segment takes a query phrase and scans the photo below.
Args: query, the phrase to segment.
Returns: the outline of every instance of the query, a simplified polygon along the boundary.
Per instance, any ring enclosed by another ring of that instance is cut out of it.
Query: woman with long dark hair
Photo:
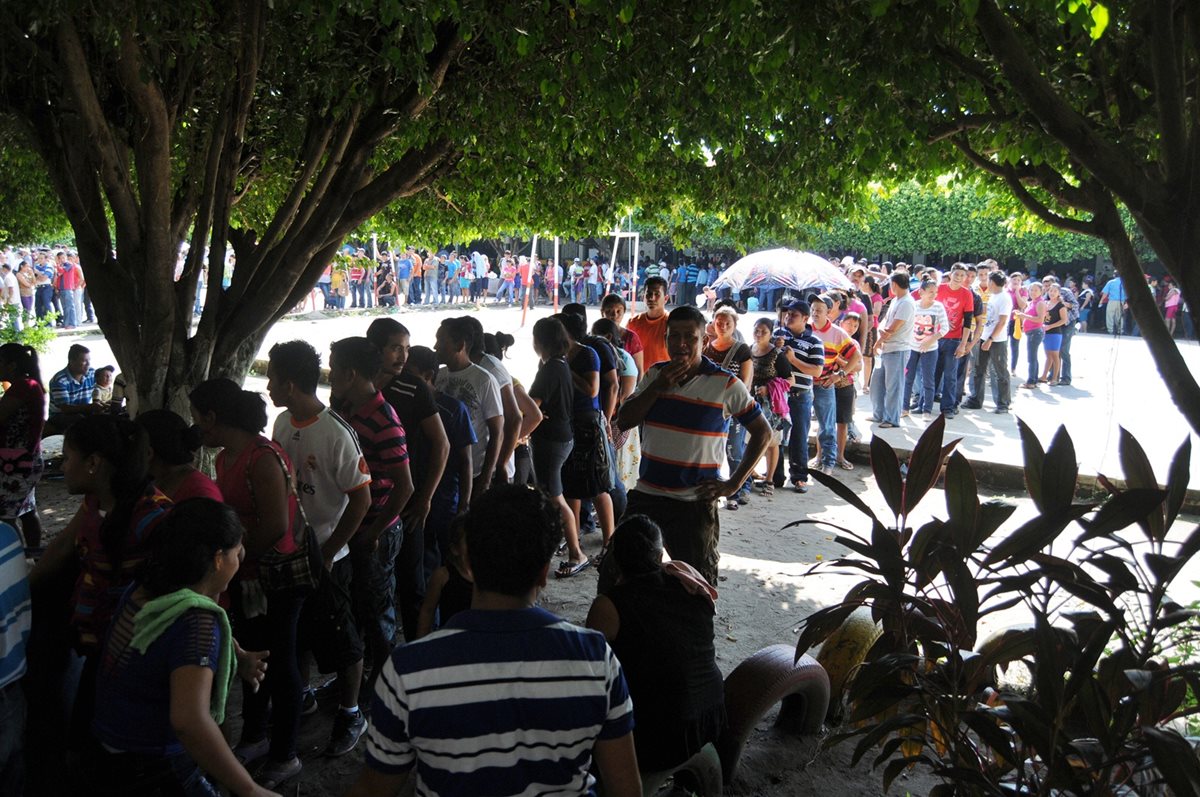
[[[213,499],[197,498],[177,504],[158,529],[142,579],[127,591],[119,606],[104,647],[99,670],[94,731],[99,742],[93,786],[99,794],[217,796],[217,790],[210,777],[237,795],[264,797],[273,793],[256,785],[221,735],[227,693],[235,668],[236,648],[224,610],[216,602],[241,566],[243,530],[233,509]]]
[[[538,319],[533,328],[533,347],[541,362],[529,393],[541,413],[542,421],[531,432],[531,454],[535,481],[558,507],[563,518],[564,535],[569,557],[578,562],[586,559],[579,545],[579,538],[574,514],[563,495],[562,469],[573,447],[573,387],[571,371],[565,359],[571,344],[562,323],[555,318]]]
[[[633,703],[639,707],[634,739],[639,769],[646,773],[666,772],[681,764],[719,736],[725,721],[723,678],[715,660],[714,624],[716,592],[698,571],[685,563],[673,561],[664,565],[661,529],[644,514],[626,517],[613,534],[611,558],[616,563],[617,584],[594,600],[585,625],[603,633],[623,666]]]
[[[223,448],[216,458],[217,486],[245,529],[245,561],[231,585],[231,613],[235,635],[246,649],[271,651],[270,668],[261,690],[243,689],[243,728],[235,753],[244,764],[268,757],[258,773],[258,782],[269,789],[298,774],[302,767],[296,751],[302,687],[297,655],[297,626],[304,596],[293,591],[265,592],[259,580],[259,559],[271,549],[283,554],[295,551],[292,527],[297,508],[295,495],[287,489],[291,465],[281,447],[261,434],[267,420],[265,401],[258,393],[243,390],[229,379],[209,379],[190,392],[191,414],[205,445]]]
[[[115,416],[97,415],[83,418],[68,429],[64,438],[62,471],[68,492],[84,499],[70,523],[47,547],[31,576],[35,608],[34,633],[49,635],[30,642],[31,657],[50,680],[61,679],[59,683],[41,683],[29,691],[49,700],[43,690],[50,689],[52,694],[70,694],[71,687],[78,684],[70,721],[69,747],[85,747],[92,719],[98,654],[122,594],[140,573],[156,528],[170,506],[169,500],[152,486],[147,470],[148,454],[145,432],[130,420]],[[62,727],[41,727],[49,734],[36,742],[39,757],[47,746],[62,755]],[[64,641],[82,658],[81,667],[63,666]],[[73,580],[63,618],[55,614],[67,579]],[[39,722],[52,721],[53,707],[31,705],[31,715],[39,715]],[[70,636],[65,640],[51,638],[63,627]]]
[[[188,425],[179,415],[170,410],[162,409],[139,413],[135,422],[147,432],[151,455],[149,468],[156,487],[176,503],[192,498],[202,497],[220,501],[224,498],[212,479],[194,466],[195,456],[202,444],[200,431],[197,427]]]
[[[41,527],[35,503],[35,488],[42,474],[41,438],[45,423],[46,393],[42,385],[38,356],[32,347],[18,343],[0,344],[0,380],[9,384],[0,401],[0,512],[0,518],[11,522],[20,518],[27,548],[40,547]]]

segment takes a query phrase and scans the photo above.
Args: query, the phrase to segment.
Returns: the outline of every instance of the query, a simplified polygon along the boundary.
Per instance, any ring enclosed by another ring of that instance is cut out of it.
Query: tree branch
[[[1010,115],[988,114],[981,114],[961,117],[943,126],[935,127],[926,141],[927,144],[934,144],[962,133],[983,129],[997,122],[1009,121],[1014,117]]]
[[[1003,179],[1018,201],[1040,219],[1047,224],[1076,233],[1098,237],[1098,233],[1092,223],[1066,217],[1054,212],[1030,193],[1021,180],[1021,176],[1017,169],[1011,166],[994,162],[972,148],[964,135],[960,134],[952,140],[955,145],[973,165],[990,174]]]
[[[1028,49],[1012,28],[1005,14],[993,0],[980,0],[975,21],[990,51],[1014,90],[1024,101],[1045,130],[1066,148],[1073,157],[1126,204],[1132,207],[1140,207],[1150,201],[1161,202],[1166,200],[1160,185],[1149,179],[1138,166],[1127,157],[1125,151],[1097,133],[1085,119],[1059,95],[1031,59]]]
[[[97,167],[97,171],[117,224],[128,237],[128,244],[135,247],[141,243],[137,220],[140,216],[127,165],[109,128],[102,107],[94,89],[83,48],[73,21],[66,16],[58,25],[56,40],[58,46],[63,79],[76,105],[87,134],[88,147]]]
[[[1153,0],[1150,10],[1152,41],[1141,43],[1149,58],[1154,81],[1154,90],[1160,130],[1160,150],[1168,184],[1179,178],[1184,167],[1186,154],[1186,131],[1184,99],[1179,71],[1181,59],[1176,40],[1174,18],[1174,3],[1170,0]]]

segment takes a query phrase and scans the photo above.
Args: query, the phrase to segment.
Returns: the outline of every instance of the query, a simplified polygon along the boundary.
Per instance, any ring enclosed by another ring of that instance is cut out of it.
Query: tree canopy
[[[391,0],[185,0],[181,3],[57,1],[6,6],[0,37],[0,115],[23,130],[71,224],[103,330],[146,401],[160,405],[211,372],[240,376],[268,327],[309,290],[343,238],[381,211],[430,235],[521,229],[590,235],[637,206],[651,219],[682,204],[696,214],[717,213],[729,238],[795,234],[798,225],[845,217],[869,200],[872,181],[897,184],[963,167],[993,180],[1045,224],[1103,241],[1124,278],[1136,280],[1142,269],[1121,212],[1123,206],[1193,307],[1200,307],[1200,283],[1191,259],[1200,242],[1200,140],[1196,86],[1200,7],[1184,0],[855,0],[797,3],[786,0],[697,0],[665,3],[442,0],[407,5]],[[1194,428],[1200,428],[1200,392],[1146,294],[1133,291],[1131,306],[1170,389]],[[227,245],[238,258],[229,291],[210,291],[199,326],[192,328],[190,307],[205,248],[219,272]],[[181,280],[173,281],[175,253],[185,239],[192,247]]]

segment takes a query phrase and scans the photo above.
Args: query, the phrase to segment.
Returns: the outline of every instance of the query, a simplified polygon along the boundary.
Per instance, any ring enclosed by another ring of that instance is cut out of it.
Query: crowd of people
[[[83,323],[95,323],[95,316],[77,251],[45,247],[16,249],[9,247],[0,252],[0,308],[4,315],[0,323],[20,330],[24,324],[48,318],[53,313],[53,322],[58,328],[73,330]]]
[[[536,374],[514,376],[504,362],[512,336],[486,333],[476,315],[445,318],[429,346],[414,345],[407,327],[386,314],[328,351],[328,404],[319,393],[323,356],[304,340],[278,343],[268,352],[267,397],[281,411],[268,433],[265,398],[226,379],[207,380],[190,391],[190,419],[162,409],[128,417],[114,410],[113,374],[92,370],[85,347],[72,347],[66,367],[51,378],[49,422],[64,433],[62,473],[68,491],[82,499],[69,524],[42,551],[35,499],[48,409],[37,354],[19,343],[0,346],[0,425],[6,440],[6,478],[0,480],[0,793],[56,794],[83,788],[103,794],[269,794],[303,770],[296,743],[301,722],[319,709],[312,670],[333,677],[334,720],[323,754],[345,756],[366,736],[365,763],[351,794],[392,794],[413,777],[421,794],[588,792],[598,777],[608,794],[641,794],[641,784],[680,765],[718,737],[726,718],[713,638],[721,515],[786,485],[805,493],[811,473],[849,469],[858,392],[869,393],[878,427],[896,427],[904,418],[982,409],[989,387],[994,412],[1008,413],[1021,350],[1026,354],[1024,388],[1037,391],[1071,384],[1071,341],[1093,309],[1125,298],[1048,276],[1028,282],[991,261],[935,268],[843,262],[850,287],[777,298],[775,315],[755,318],[749,343],[738,328],[744,299],[705,292],[707,275],[672,283],[661,271],[644,277],[644,312],[630,316],[622,293],[587,289],[572,302],[532,326]],[[549,580],[598,568],[598,594],[583,629],[536,606]],[[220,733],[230,690],[241,681],[241,735],[231,747]],[[214,479],[196,467],[201,446],[217,450]],[[580,539],[590,527],[599,533],[599,553],[586,554]]]

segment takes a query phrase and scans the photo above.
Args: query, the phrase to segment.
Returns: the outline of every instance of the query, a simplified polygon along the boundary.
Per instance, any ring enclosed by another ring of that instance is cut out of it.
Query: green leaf
[[[1200,794],[1200,763],[1190,743],[1176,731],[1147,727],[1142,730],[1155,765],[1161,772],[1166,785],[1177,795]]]
[[[942,443],[945,425],[945,415],[939,415],[923,432],[911,454],[904,486],[903,509],[906,516],[911,513],[928,491],[936,483],[946,458],[960,440],[954,441],[943,449]]]
[[[1024,470],[1026,486],[1035,505],[1039,511],[1045,511],[1042,495],[1042,477],[1045,454],[1043,449],[1035,434],[1019,417],[1017,421],[1023,449],[1025,466]]]
[[[1070,504],[1074,495],[1078,469],[1073,443],[1065,428],[1060,426],[1053,438],[1044,458],[1042,476],[1042,511],[1059,511]]]
[[[1180,512],[1185,499],[1190,477],[1191,438],[1189,434],[1174,455],[1169,471],[1167,483],[1168,493],[1166,504],[1166,524],[1168,528],[1174,523]]]
[[[634,17],[635,7],[636,3],[631,0],[629,0],[623,4],[618,14],[619,21],[625,24],[631,23]]]
[[[904,505],[904,484],[901,476],[899,460],[893,448],[880,436],[873,436],[870,445],[872,471],[886,502],[896,518],[902,514]]]
[[[1093,1],[1090,14],[1092,23],[1089,33],[1093,40],[1097,40],[1102,37],[1109,24],[1109,12],[1106,6],[1101,3]]]
[[[1160,485],[1144,450],[1136,438],[1121,426],[1119,430],[1119,456],[1127,486],[1131,488],[1156,488]],[[1161,542],[1165,533],[1162,511],[1149,513],[1139,524],[1151,539]]]

